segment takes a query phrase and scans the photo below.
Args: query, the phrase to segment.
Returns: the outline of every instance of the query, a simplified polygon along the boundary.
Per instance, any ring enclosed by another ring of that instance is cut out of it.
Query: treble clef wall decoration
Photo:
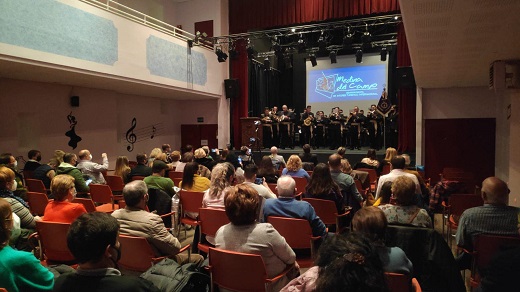
[[[132,124],[128,131],[126,133],[126,140],[130,143],[127,147],[127,151],[131,152],[134,148],[134,143],[136,142],[137,138],[133,131],[135,128],[137,123],[136,122],[136,118],[133,118],[132,120]]]

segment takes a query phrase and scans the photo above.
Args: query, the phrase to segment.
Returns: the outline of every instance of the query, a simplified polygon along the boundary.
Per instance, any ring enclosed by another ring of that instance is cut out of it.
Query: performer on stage
[[[340,146],[341,140],[341,123],[342,119],[344,119],[340,114],[339,109],[340,111],[339,107],[332,108],[332,112],[330,116],[330,123],[328,128],[329,136],[330,150],[336,149]]]
[[[273,146],[275,146],[279,147],[280,140],[279,127],[279,123],[277,114],[278,112],[278,108],[277,106],[273,106],[271,112],[272,122],[273,138],[272,142]]]
[[[351,139],[350,150],[352,150],[355,148],[359,150],[360,148],[360,140],[361,128],[364,116],[361,115],[359,111],[359,107],[355,106],[353,110],[351,120],[350,127],[349,131],[351,136],[350,137]]]
[[[301,145],[308,144],[312,146],[316,145],[315,144],[313,140],[312,142],[312,131],[314,123],[315,118],[313,113],[311,111],[311,107],[312,106],[308,105],[305,110],[303,114],[301,116],[301,133],[302,135],[300,141]]]
[[[288,110],[287,104],[282,106],[282,111],[278,112],[277,114],[279,122],[280,140],[280,148],[285,149],[285,147],[289,147],[294,148],[293,139],[294,124],[295,118],[294,112]]]
[[[390,110],[386,118],[386,139],[387,137],[386,146],[388,147],[392,147],[397,149],[398,145],[398,118],[399,114],[397,105],[392,105]]]
[[[325,116],[323,111],[318,111],[316,112],[315,123],[315,127],[313,132],[314,140],[314,146],[318,148],[321,147],[326,147],[326,128],[329,123],[329,119]]]
[[[368,132],[370,144],[370,148],[378,150],[382,149],[381,148],[381,135],[383,115],[377,110],[376,104],[372,104],[370,109],[367,114],[367,118],[366,127],[368,128]]]
[[[271,113],[270,108],[266,107],[263,114],[261,114],[261,119],[263,130],[263,147],[265,148],[269,148],[273,146],[274,137],[273,136],[273,122],[274,118]]]

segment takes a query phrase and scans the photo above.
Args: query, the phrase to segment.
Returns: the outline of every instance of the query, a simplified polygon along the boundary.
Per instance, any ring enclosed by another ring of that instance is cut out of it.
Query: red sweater
[[[51,201],[46,207],[44,214],[43,221],[59,222],[64,223],[71,223],[78,217],[82,214],[87,212],[82,204],[67,202],[69,201],[64,201],[60,202],[56,201]]]

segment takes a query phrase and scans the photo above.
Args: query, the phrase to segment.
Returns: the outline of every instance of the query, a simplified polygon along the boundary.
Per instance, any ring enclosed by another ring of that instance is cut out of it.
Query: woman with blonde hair
[[[148,166],[151,167],[153,166],[153,162],[159,155],[163,153],[161,148],[155,148],[151,151],[148,162]]]
[[[127,157],[125,156],[120,156],[116,159],[116,163],[114,175],[122,177],[124,183],[128,183],[130,181],[128,178],[128,174],[130,173],[131,169],[129,166],[129,161]]]
[[[211,173],[211,178],[210,187],[205,193],[203,198],[202,207],[207,207],[224,208],[224,189],[232,185],[234,178],[235,173],[235,169],[233,165],[227,162],[217,164],[213,169]]]
[[[294,177],[303,177],[307,179],[308,182],[310,179],[310,177],[308,173],[302,168],[302,162],[298,155],[291,155],[288,160],[286,166],[287,167],[282,170],[282,175],[288,175]]]
[[[27,203],[21,198],[13,194],[13,190],[17,190],[16,189],[17,184],[15,180],[15,174],[9,167],[0,166],[0,197],[5,199],[11,206],[12,211],[20,218],[21,222],[21,228],[28,229],[35,229],[37,220],[42,220],[37,216],[33,216],[30,211]]]
[[[41,265],[39,260],[35,258],[33,254],[28,252],[20,251],[14,249],[8,245],[13,227],[13,214],[10,202],[4,199],[0,198],[0,257],[2,260],[0,267],[0,285],[8,291],[52,291],[54,284],[54,275],[46,268]]]
[[[390,147],[386,149],[386,152],[384,160],[387,164],[390,164],[391,160],[396,156],[397,156],[397,150],[394,148]]]
[[[72,176],[63,174],[55,176],[51,183],[51,190],[54,200],[49,202],[46,207],[44,213],[43,221],[66,223],[71,223],[79,216],[87,212],[85,208],[82,204],[69,202],[74,199],[76,195],[76,191],[74,183],[74,179]]]

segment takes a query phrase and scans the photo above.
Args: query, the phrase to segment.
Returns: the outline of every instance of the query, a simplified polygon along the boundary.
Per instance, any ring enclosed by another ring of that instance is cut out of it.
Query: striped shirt
[[[18,200],[11,198],[3,198],[6,200],[10,203],[13,214],[14,213],[20,218],[21,224],[21,228],[30,229],[35,229],[36,225],[35,220],[31,213],[29,209],[22,205]]]
[[[518,231],[517,226],[519,209],[512,206],[498,206],[487,204],[483,204],[485,205],[468,209],[464,211],[460,219],[456,235],[456,239],[457,245],[462,247],[470,251],[473,249],[473,237],[480,234],[489,234],[507,236],[518,236]]]

